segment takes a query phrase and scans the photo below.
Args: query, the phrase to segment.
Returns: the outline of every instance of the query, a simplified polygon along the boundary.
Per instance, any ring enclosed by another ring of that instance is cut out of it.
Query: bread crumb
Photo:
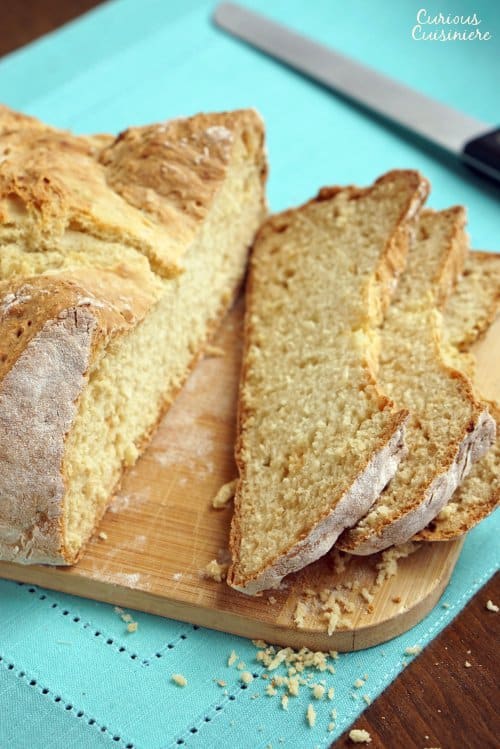
[[[133,633],[137,631],[138,627],[138,623],[136,622],[129,622],[127,626],[127,630],[129,633]]]
[[[466,660],[464,664],[465,668],[469,668],[473,665],[468,661]]]
[[[171,679],[177,686],[181,687],[185,687],[187,684],[187,679],[181,674],[172,674]]]
[[[361,729],[352,729],[349,733],[349,739],[354,743],[371,743],[372,739],[368,731]]]
[[[227,686],[227,682],[219,679],[220,680],[216,680],[216,683],[221,687],[225,687]]]
[[[126,623],[134,621],[131,615],[127,613],[123,613],[121,616],[121,619]]]
[[[212,501],[212,508],[219,509],[227,506],[227,505],[234,497],[238,480],[239,479],[235,479],[220,487],[220,488],[215,496]]]
[[[268,604],[272,605],[276,604],[277,600],[274,596],[269,596],[268,600]]]
[[[327,692],[327,697],[329,700],[333,700],[335,692],[334,688],[332,687],[330,687]]]
[[[419,645],[413,645],[415,646],[407,647],[404,651],[406,655],[417,655],[421,653],[423,648]]]
[[[205,356],[213,358],[225,356],[225,352],[223,348],[208,343],[205,347],[204,352]]]
[[[499,609],[500,608],[496,605],[490,600],[488,600],[486,604],[486,609],[492,612],[498,613]]]
[[[367,705],[370,705],[372,702],[371,698],[368,694],[364,694],[366,695],[363,695],[363,699]]]
[[[252,674],[248,671],[243,671],[240,676],[240,681],[246,685],[251,684],[254,678]]]
[[[288,690],[290,695],[293,696],[298,696],[300,687],[298,677],[292,677],[288,679]]]
[[[374,598],[374,595],[365,587],[361,589],[360,594],[363,599],[369,604],[371,604]]]
[[[401,597],[399,596],[395,596],[391,598],[391,601],[396,604],[399,604],[401,601]]]
[[[114,609],[115,613],[120,614],[124,613],[123,612],[123,609],[117,606],[114,606]]]
[[[227,665],[230,667],[234,665],[234,663],[238,660],[238,656],[234,650],[232,650],[230,655],[228,659]]]
[[[241,671],[244,671],[246,668],[246,664],[244,661],[240,661],[237,665],[237,669]]]
[[[214,580],[216,582],[221,583],[225,579],[229,565],[227,564],[219,564],[216,559],[212,559],[207,565],[205,569],[204,575],[206,578]]]
[[[294,621],[299,629],[304,627],[305,623],[305,618],[308,613],[308,607],[304,601],[299,600],[297,603],[294,614]]]
[[[315,726],[317,714],[311,702],[308,706],[306,714],[306,718],[309,725],[309,727],[313,728]]]
[[[323,685],[319,684],[313,684],[311,687],[313,697],[317,700],[322,700],[324,696],[325,692],[325,688]]]
[[[398,568],[398,560],[407,557],[413,553],[419,548],[419,544],[410,541],[404,544],[390,548],[383,552],[381,561],[376,566],[378,572],[375,584],[377,587],[381,585],[388,579],[396,575]]]
[[[252,642],[254,645],[256,647],[260,649],[264,649],[267,647],[267,643],[264,640],[260,639],[255,639],[257,640],[252,640]]]
[[[267,685],[266,684],[265,691],[264,689],[266,695],[269,696],[274,696],[278,693],[272,683]]]
[[[108,536],[106,532],[104,531],[100,531],[98,535],[98,538],[104,541],[108,539]]]
[[[288,707],[289,699],[288,695],[284,694],[281,698],[281,706],[283,710],[288,710]]]
[[[331,554],[331,558],[333,562],[333,569],[336,574],[340,574],[344,572],[347,564],[350,558],[348,554],[344,554],[335,548]]]
[[[357,689],[361,688],[365,683],[365,681],[359,678],[354,682],[353,686]]]

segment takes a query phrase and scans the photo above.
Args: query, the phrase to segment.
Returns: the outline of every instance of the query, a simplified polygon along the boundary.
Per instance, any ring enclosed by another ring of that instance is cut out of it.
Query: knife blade
[[[470,167],[500,182],[500,129],[464,114],[416,91],[395,80],[259,14],[234,3],[220,3],[214,12],[214,21],[219,27],[314,80],[426,139],[441,148],[459,158]]]

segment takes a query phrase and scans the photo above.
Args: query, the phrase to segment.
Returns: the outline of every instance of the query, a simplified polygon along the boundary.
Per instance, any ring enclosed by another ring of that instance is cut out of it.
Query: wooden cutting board
[[[295,647],[306,646],[315,650],[354,650],[380,643],[400,634],[422,619],[438,601],[449,579],[460,552],[462,541],[421,545],[413,554],[399,561],[397,575],[374,587],[380,555],[365,558],[345,557],[345,571],[339,571],[339,561],[332,554],[287,579],[283,589],[252,599],[204,576],[206,565],[213,559],[225,559],[232,506],[218,511],[210,504],[219,487],[236,476],[233,454],[235,431],[235,408],[241,352],[243,304],[241,298],[227,317],[214,343],[223,355],[207,356],[199,363],[153,439],[150,447],[125,479],[123,487],[99,528],[108,537],[92,539],[81,562],[72,568],[57,568],[0,563],[1,576],[246,636]],[[500,397],[500,321],[496,323],[478,346],[479,382],[486,396]],[[342,591],[342,610],[350,622],[328,635],[326,621],[321,618],[321,603],[316,594],[336,588]],[[307,599],[309,613],[300,627],[293,621],[298,602]]]

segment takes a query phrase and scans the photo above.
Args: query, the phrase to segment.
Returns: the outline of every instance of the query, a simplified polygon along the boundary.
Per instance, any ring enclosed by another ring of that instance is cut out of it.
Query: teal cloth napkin
[[[131,611],[140,628],[133,634],[111,606],[8,581],[0,581],[0,749],[73,749],[108,746],[160,749],[171,747],[257,749],[287,747],[310,749],[328,746],[366,707],[363,694],[374,699],[404,667],[406,647],[430,642],[500,565],[495,541],[500,521],[494,516],[470,533],[443,602],[420,625],[392,642],[363,652],[341,655],[334,674],[318,674],[335,688],[335,700],[315,702],[303,689],[284,712],[276,698],[264,696],[262,679],[243,689],[236,670],[227,666],[227,657],[233,648],[254,674],[262,673],[252,644],[242,639]],[[367,183],[385,170],[396,167],[417,167],[433,181],[431,204],[437,208],[460,202],[468,205],[472,243],[477,248],[496,249],[498,222],[498,191],[388,129],[321,88],[216,30],[209,21],[214,4],[205,0],[121,0],[107,4],[62,29],[0,61],[0,99],[10,105],[77,132],[109,131],[198,111],[255,106],[266,118],[271,168],[269,196],[274,211],[311,197],[321,184]],[[321,0],[306,5],[300,0],[256,0],[245,3],[486,122],[498,122],[500,6],[477,0],[473,9],[494,38],[488,42],[415,42],[410,35],[420,3],[392,4],[362,0],[344,3]],[[462,1],[442,4],[438,12],[468,15],[472,10]],[[305,718],[308,703],[313,701],[318,715],[315,728],[309,728]],[[183,689],[171,682],[172,673],[183,673],[189,682]],[[338,711],[335,731],[327,731],[332,707]],[[366,673],[369,677],[361,691],[352,685]],[[213,679],[227,681],[227,694]]]

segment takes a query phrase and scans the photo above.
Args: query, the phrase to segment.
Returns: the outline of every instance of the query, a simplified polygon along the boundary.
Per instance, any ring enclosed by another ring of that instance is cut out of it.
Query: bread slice
[[[500,303],[500,253],[483,252],[473,251],[467,257],[462,275],[456,288],[447,303],[444,311],[443,328],[443,335],[446,341],[460,351],[467,351],[486,331],[498,314]]]
[[[385,174],[371,188],[325,188],[314,201],[271,218],[261,228],[253,249],[247,291],[244,358],[240,385],[239,424],[236,457],[240,473],[230,537],[232,563],[227,580],[231,586],[250,595],[278,585],[283,577],[325,554],[341,531],[363,515],[395,471],[403,452],[403,434],[407,411],[395,407],[379,388],[373,371],[377,356],[376,325],[380,322],[406,258],[409,238],[427,191],[427,183],[414,171],[398,171]]]
[[[466,261],[465,268],[456,289],[446,305],[443,317],[443,335],[463,352],[486,332],[486,328],[497,316],[500,299],[500,254],[471,252]],[[498,436],[495,444],[480,461],[475,464],[468,475],[439,514],[421,531],[413,539],[419,541],[445,541],[459,537],[472,528],[495,509],[500,501],[500,440]],[[491,413],[496,422],[498,435],[500,428],[500,407],[494,402],[489,404]],[[464,358],[462,354],[453,359],[459,367]],[[464,362],[468,370],[468,358]]]
[[[29,563],[69,564],[75,562],[109,503],[125,468],[136,460],[236,292],[246,269],[247,251],[265,214],[263,124],[253,111],[204,115],[126,131],[119,136],[75,137],[3,108],[0,112],[0,324],[0,559]]]
[[[382,327],[379,382],[397,403],[411,411],[405,438],[409,456],[401,464],[395,476],[368,513],[352,528],[343,534],[337,544],[338,548],[354,554],[371,554],[394,544],[402,544],[427,525],[445,505],[474,462],[482,457],[495,441],[495,423],[488,411],[487,405],[476,398],[470,381],[464,374],[446,365],[442,355],[439,336],[440,320],[434,304],[444,304],[463,265],[467,250],[466,236],[464,231],[465,213],[460,207],[437,213],[425,210],[419,222],[417,240],[410,252],[408,265]]]
[[[458,538],[471,529],[492,512],[500,502],[500,441],[497,437],[495,444],[482,459],[478,461],[447,503],[436,517],[425,528],[415,535],[414,541],[446,541]],[[497,403],[490,403],[490,411],[496,423],[497,432],[500,432],[500,410]]]

